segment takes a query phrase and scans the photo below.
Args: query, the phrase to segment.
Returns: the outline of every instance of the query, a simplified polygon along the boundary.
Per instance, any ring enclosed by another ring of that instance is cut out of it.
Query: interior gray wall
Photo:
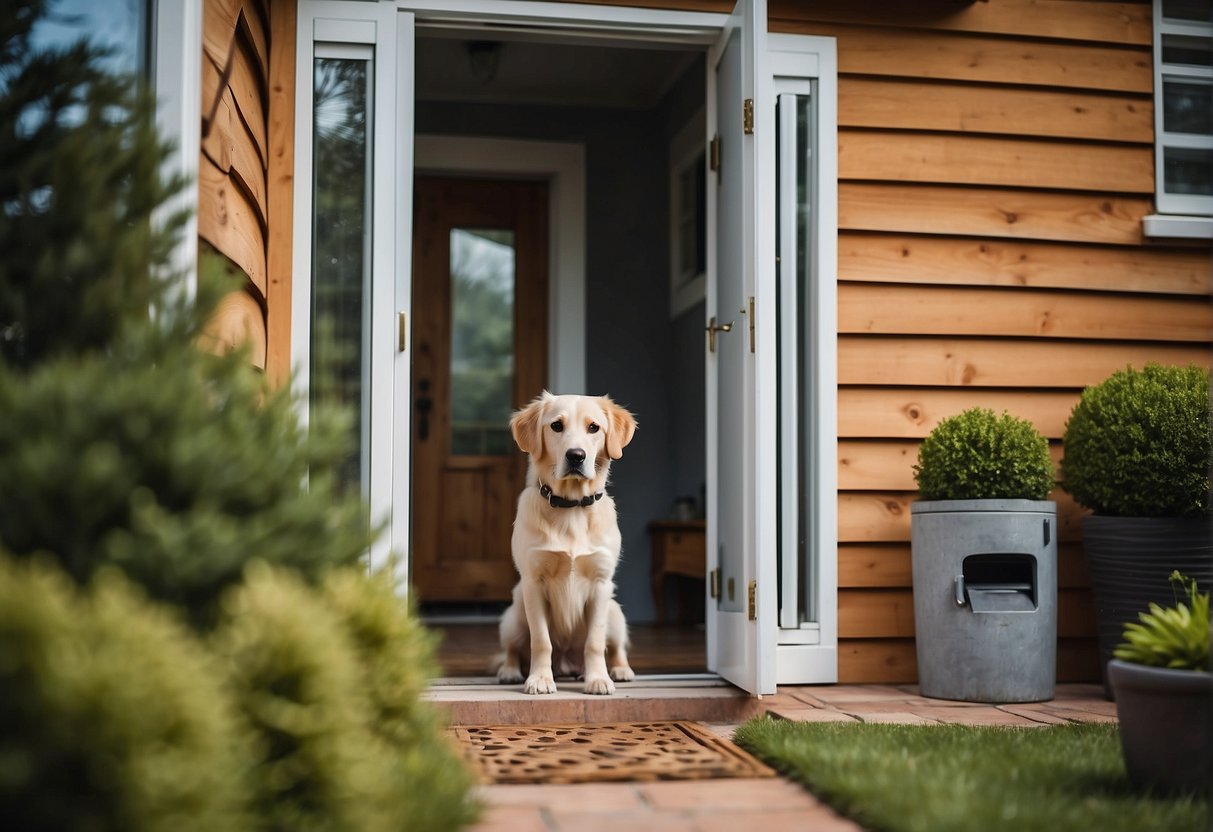
[[[417,102],[417,133],[486,136],[583,143],[586,151],[586,205],[587,391],[591,394],[607,394],[636,414],[640,427],[621,459],[613,464],[610,491],[618,506],[624,552],[616,577],[619,598],[630,621],[652,621],[654,613],[649,581],[650,547],[646,526],[650,521],[669,516],[676,495],[698,495],[704,475],[702,304],[672,322],[669,315],[668,236],[668,142],[703,99],[703,66],[698,62],[653,111],[515,105]]]

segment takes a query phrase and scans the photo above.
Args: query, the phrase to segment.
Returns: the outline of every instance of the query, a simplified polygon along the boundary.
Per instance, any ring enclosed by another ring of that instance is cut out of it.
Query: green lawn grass
[[[1069,725],[1021,729],[949,725],[931,726],[819,723],[799,723],[762,717],[740,726],[735,741],[782,773],[806,785],[815,795],[868,829],[884,832],[983,832],[1045,830],[1081,830],[1085,832],[1205,832],[1210,829],[1210,804],[1204,797],[1162,797],[1135,791],[1126,779],[1118,731],[1115,725]]]

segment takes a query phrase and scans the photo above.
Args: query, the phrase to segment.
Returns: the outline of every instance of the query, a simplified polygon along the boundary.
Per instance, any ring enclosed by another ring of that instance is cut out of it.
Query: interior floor
[[[631,640],[630,665],[639,674],[706,673],[706,634],[703,625],[635,624],[628,627]],[[492,662],[499,651],[497,625],[493,623],[458,624],[435,622],[426,622],[430,629],[440,634],[442,638],[437,657],[443,677],[452,678],[487,676],[495,672]]]

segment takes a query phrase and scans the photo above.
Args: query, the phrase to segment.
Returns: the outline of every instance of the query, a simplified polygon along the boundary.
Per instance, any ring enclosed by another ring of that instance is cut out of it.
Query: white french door
[[[739,0],[708,60],[708,141],[714,145],[708,215],[715,241],[709,243],[706,338],[708,469],[708,566],[710,574],[707,622],[709,668],[756,695],[774,693],[777,683],[834,682],[837,678],[836,583],[835,299],[836,259],[835,51],[830,39],[767,34],[766,0]]]
[[[836,582],[835,272],[836,268],[836,61],[832,39],[768,34],[766,0],[740,0],[731,16],[628,7],[502,0],[382,0],[378,3],[300,0],[298,18],[292,343],[296,388],[306,403],[315,394],[318,338],[311,323],[327,302],[348,336],[338,356],[358,355],[338,376],[347,401],[358,409],[360,449],[349,476],[367,493],[375,520],[388,528],[371,553],[375,566],[394,556],[402,587],[408,584],[411,396],[409,337],[411,304],[415,25],[533,27],[560,36],[666,42],[708,48],[708,140],[718,139],[718,162],[707,175],[708,250],[706,371],[709,600],[707,604],[708,667],[752,694],[773,693],[777,683],[834,681],[837,675]],[[336,147],[347,170],[338,176],[326,167]]]

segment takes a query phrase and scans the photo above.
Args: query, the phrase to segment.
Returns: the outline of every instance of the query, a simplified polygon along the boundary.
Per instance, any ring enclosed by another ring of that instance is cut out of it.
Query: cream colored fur
[[[621,539],[614,502],[607,493],[587,507],[555,508],[539,492],[544,483],[559,497],[577,501],[605,490],[612,459],[619,459],[637,427],[632,415],[607,397],[554,396],[546,392],[512,417],[511,428],[516,442],[529,456],[527,484],[519,498],[512,539],[512,556],[520,578],[513,592],[513,602],[500,621],[500,637],[505,656],[496,676],[501,683],[524,683],[528,694],[554,693],[556,675],[584,675],[586,693],[611,694],[616,681],[631,681],[635,676],[627,661],[628,640],[626,622],[615,596],[614,574],[620,554]]]

